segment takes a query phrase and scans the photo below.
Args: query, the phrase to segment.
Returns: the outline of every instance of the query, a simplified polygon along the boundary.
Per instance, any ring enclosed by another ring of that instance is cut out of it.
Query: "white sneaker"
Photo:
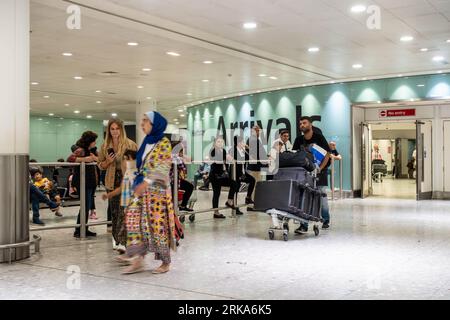
[[[126,252],[126,247],[123,245],[118,245],[116,250],[123,254],[124,253]]]
[[[118,246],[115,241],[113,237],[112,242],[113,246],[113,250],[117,250],[118,248]]]

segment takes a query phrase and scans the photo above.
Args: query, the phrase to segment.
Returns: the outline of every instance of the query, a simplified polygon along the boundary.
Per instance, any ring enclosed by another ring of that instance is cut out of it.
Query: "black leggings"
[[[180,205],[179,206],[184,208],[187,207],[189,199],[190,199],[194,190],[194,188],[193,184],[188,181],[184,180],[180,180],[180,185],[179,190],[183,190],[184,192],[182,201]],[[172,184],[172,190],[174,190],[174,186]],[[174,195],[174,197],[177,196],[178,198],[178,195]]]
[[[239,188],[239,184],[235,181],[229,178],[225,179],[218,179],[220,180],[212,179],[210,181],[212,185],[213,191],[213,195],[212,204],[214,209],[219,208],[219,200],[222,186],[229,186],[230,188],[228,196],[228,200],[234,200],[234,195],[238,192]]]

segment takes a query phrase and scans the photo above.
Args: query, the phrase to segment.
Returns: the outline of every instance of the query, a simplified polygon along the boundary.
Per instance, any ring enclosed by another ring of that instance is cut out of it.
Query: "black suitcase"
[[[280,168],[274,177],[274,180],[291,180],[296,181],[299,185],[304,186],[310,186],[310,187],[314,186],[314,181],[312,176],[306,169],[299,167],[292,167],[290,168]]]
[[[311,153],[304,151],[300,151],[296,152],[284,152],[279,154],[279,168],[299,167],[303,168],[310,172],[314,170],[315,168],[313,155]]]
[[[258,211],[265,211],[271,209],[276,209],[290,213],[297,214],[299,210],[301,202],[300,197],[300,188],[297,182],[290,180],[274,180],[270,181],[262,181],[257,183],[255,193],[255,200],[254,209]]]

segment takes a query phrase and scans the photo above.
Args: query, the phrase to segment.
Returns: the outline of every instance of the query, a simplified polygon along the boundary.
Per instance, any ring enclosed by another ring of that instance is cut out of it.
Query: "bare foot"
[[[143,257],[138,257],[134,259],[133,259],[130,266],[123,270],[122,274],[132,274],[144,271]]]
[[[153,274],[160,274],[167,273],[170,269],[170,264],[165,264],[163,263],[160,267],[152,271]]]

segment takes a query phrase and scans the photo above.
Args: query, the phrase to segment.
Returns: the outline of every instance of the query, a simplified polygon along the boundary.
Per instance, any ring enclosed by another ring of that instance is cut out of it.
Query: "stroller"
[[[324,221],[321,217],[322,199],[327,194],[323,194],[316,186],[317,176],[316,172],[310,173],[306,169],[298,167],[294,168],[280,168],[275,176],[273,181],[268,181],[258,182],[256,187],[255,202],[255,210],[265,212],[272,216],[274,226],[268,229],[268,235],[272,241],[275,237],[275,232],[283,232],[283,241],[288,241],[289,229],[289,221],[293,220],[294,224],[309,223],[314,223],[313,229],[316,237],[319,235],[319,223]]]

